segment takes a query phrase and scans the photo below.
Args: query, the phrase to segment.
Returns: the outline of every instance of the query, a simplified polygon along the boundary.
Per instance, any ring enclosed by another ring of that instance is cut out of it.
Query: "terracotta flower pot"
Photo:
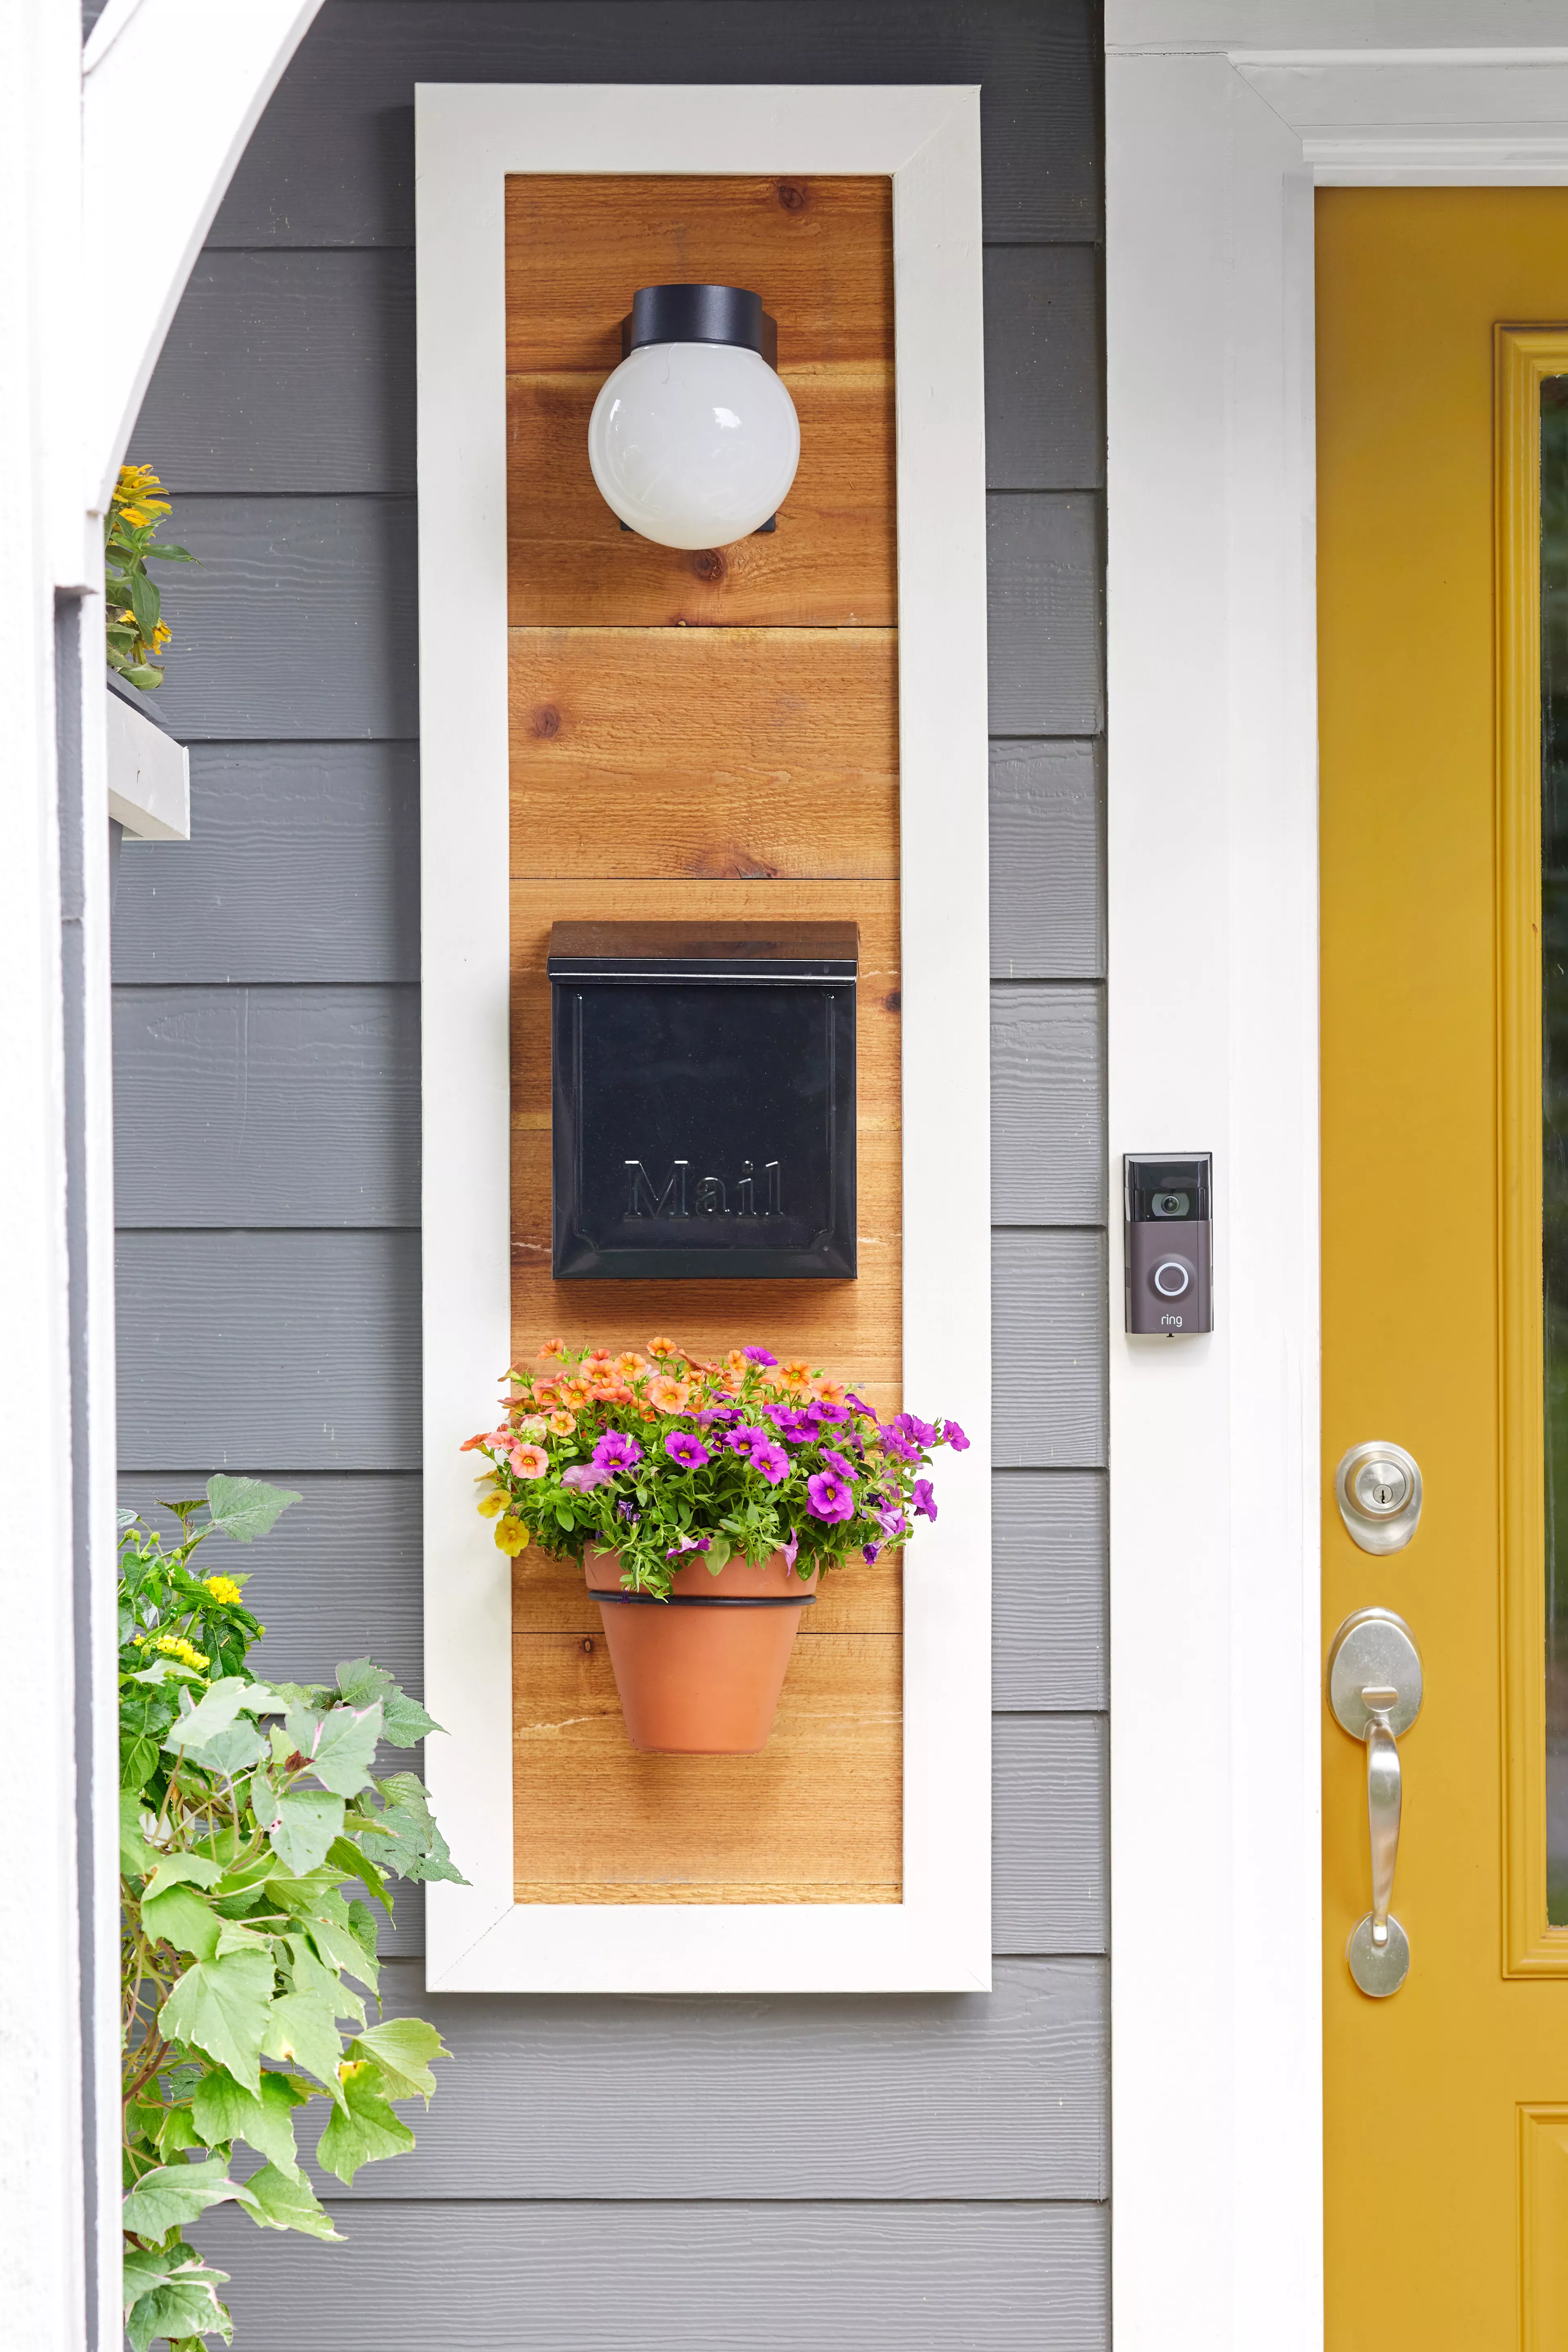
[[[816,1576],[805,1582],[790,1570],[781,1550],[756,1566],[732,1558],[715,1577],[699,1556],[677,1571],[669,1601],[622,1592],[618,1552],[588,1550],[584,1560],[588,1586],[599,1600],[605,1637],[630,1742],[639,1749],[661,1753],[750,1754],[766,1746],[803,1608],[816,1601]]]

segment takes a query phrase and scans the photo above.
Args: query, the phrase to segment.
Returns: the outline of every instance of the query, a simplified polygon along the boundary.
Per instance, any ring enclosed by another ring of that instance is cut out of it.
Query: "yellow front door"
[[[1391,1907],[1409,1941],[1409,1973],[1396,1992],[1369,1998],[1347,1965],[1347,1938],[1371,1906],[1366,1748],[1323,1711],[1326,2267],[1329,2352],[1568,2352],[1568,189],[1320,191],[1317,280],[1322,933],[1324,1654],[1350,1612],[1380,1606],[1405,1620],[1420,1653],[1425,1701],[1398,1744],[1405,1799]],[[1406,1548],[1379,1554],[1352,1542],[1335,1503],[1334,1467],[1351,1446],[1374,1439],[1406,1447],[1423,1475],[1423,1512]]]

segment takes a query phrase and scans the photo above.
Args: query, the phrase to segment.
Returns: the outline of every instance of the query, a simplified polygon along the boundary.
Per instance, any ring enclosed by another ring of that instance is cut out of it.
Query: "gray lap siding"
[[[347,2351],[800,2344],[1089,2352],[1108,2343],[1101,371],[1097,21],[1077,0],[760,6],[744,0],[329,0],[261,121],[186,292],[131,446],[178,498],[179,533],[205,568],[168,594],[175,632],[165,722],[193,746],[194,841],[125,845],[115,935],[121,1483],[128,1500],[220,1466],[278,1475],[302,1487],[303,1501],[255,1559],[267,1658],[286,1677],[371,1650],[418,1686],[418,788],[413,420],[412,89],[416,79],[980,82],[984,138],[993,762],[993,1261],[996,1278],[994,1991],[988,1997],[859,2000],[437,2000],[423,1993],[420,1904],[404,1898],[387,1984],[392,2006],[438,2013],[453,2054],[416,2155],[338,2190],[342,2248],[261,2236],[230,2216],[204,2232],[233,2279],[238,2341],[270,2352],[307,2325]]]

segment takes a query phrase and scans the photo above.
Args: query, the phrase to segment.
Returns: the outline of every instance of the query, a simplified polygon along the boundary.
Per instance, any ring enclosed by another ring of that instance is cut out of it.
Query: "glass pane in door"
[[[1541,437],[1542,919],[1545,1486],[1548,1913],[1552,1926],[1568,1926],[1568,377],[1552,377],[1542,385]]]

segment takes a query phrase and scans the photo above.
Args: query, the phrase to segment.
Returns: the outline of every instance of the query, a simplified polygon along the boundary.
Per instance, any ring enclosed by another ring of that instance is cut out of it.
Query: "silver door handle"
[[[1373,1607],[1352,1613],[1338,1629],[1330,1651],[1327,1674],[1330,1705],[1342,1727],[1366,1745],[1367,1796],[1373,1907],[1352,1929],[1346,1947],[1347,1962],[1356,1985],[1372,1998],[1384,1998],[1399,1990],[1409,1971],[1410,1949],[1406,1933],[1391,1910],[1402,1813],[1402,1769],[1397,1740],[1416,1718],[1423,1700],[1421,1659],[1409,1626],[1393,1612]]]

